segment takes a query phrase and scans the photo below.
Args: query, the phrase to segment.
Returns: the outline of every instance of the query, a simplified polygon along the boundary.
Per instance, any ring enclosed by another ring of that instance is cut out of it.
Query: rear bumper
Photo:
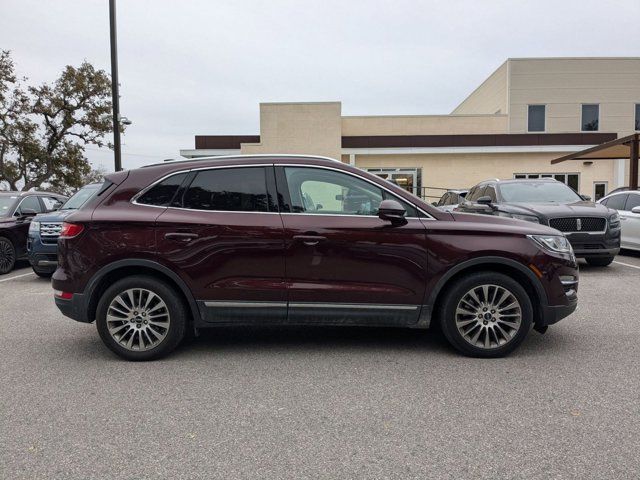
[[[74,294],[71,299],[63,299],[58,297],[54,297],[56,305],[62,314],[67,317],[82,323],[90,323],[94,320],[87,317],[87,311],[85,297],[83,294]]]

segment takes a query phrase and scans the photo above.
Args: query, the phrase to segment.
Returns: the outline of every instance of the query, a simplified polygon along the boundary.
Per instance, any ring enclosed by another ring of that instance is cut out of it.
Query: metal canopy
[[[597,146],[580,151],[552,160],[550,164],[555,164],[569,160],[582,160],[586,161],[597,160],[612,160],[626,158],[630,158],[629,181],[631,189],[638,189],[639,156],[640,152],[640,134],[637,133],[601,144]]]

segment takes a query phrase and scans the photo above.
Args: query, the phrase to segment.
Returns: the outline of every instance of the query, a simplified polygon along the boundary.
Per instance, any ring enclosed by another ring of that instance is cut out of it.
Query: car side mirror
[[[432,206],[436,206],[435,207],[439,206],[439,202],[437,201],[435,202],[431,202]]]
[[[491,205],[493,202],[491,197],[489,196],[481,196],[475,201],[479,204],[484,205]]]
[[[19,213],[18,217],[23,220],[37,215],[37,211],[30,209],[22,209]]]
[[[398,201],[390,199],[382,201],[379,206],[378,213],[378,217],[383,220],[391,222],[394,225],[403,225],[407,223],[407,220],[405,218],[406,211],[402,205]]]
[[[632,208],[631,212],[635,214],[640,214],[640,206],[637,206]]]
[[[585,201],[589,201],[591,200],[591,196],[587,195],[580,195],[583,200]]]

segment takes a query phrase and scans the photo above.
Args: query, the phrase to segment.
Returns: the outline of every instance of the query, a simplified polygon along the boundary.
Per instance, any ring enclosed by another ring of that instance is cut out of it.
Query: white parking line
[[[29,275],[33,275],[36,273],[32,272],[14,276],[9,278],[1,279],[0,278],[0,283],[6,282],[14,279],[24,277]]]
[[[640,266],[629,264],[617,261],[613,261],[613,263],[618,264],[629,267],[637,269],[640,269]]]

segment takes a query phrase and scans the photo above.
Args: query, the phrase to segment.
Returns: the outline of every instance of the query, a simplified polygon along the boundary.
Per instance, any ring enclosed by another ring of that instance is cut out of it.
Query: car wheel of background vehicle
[[[589,265],[594,266],[600,266],[602,267],[610,265],[613,261],[615,257],[613,256],[607,256],[605,257],[586,257],[585,259]]]
[[[51,278],[54,272],[49,270],[39,270],[33,267],[32,268],[33,272],[38,276],[42,278]]]
[[[155,360],[173,351],[183,339],[187,322],[187,311],[179,295],[165,282],[146,276],[132,276],[118,281],[105,291],[98,304],[96,320],[98,332],[103,341],[113,352],[128,360]]]
[[[460,279],[447,290],[440,308],[440,322],[444,335],[454,348],[467,355],[487,358],[504,356],[520,345],[532,327],[533,321],[533,310],[531,301],[525,289],[515,280],[505,275],[492,272],[480,272],[471,274]]]
[[[11,241],[6,238],[0,237],[0,274],[5,274],[10,272],[14,267],[16,259],[16,254],[15,249]]]

